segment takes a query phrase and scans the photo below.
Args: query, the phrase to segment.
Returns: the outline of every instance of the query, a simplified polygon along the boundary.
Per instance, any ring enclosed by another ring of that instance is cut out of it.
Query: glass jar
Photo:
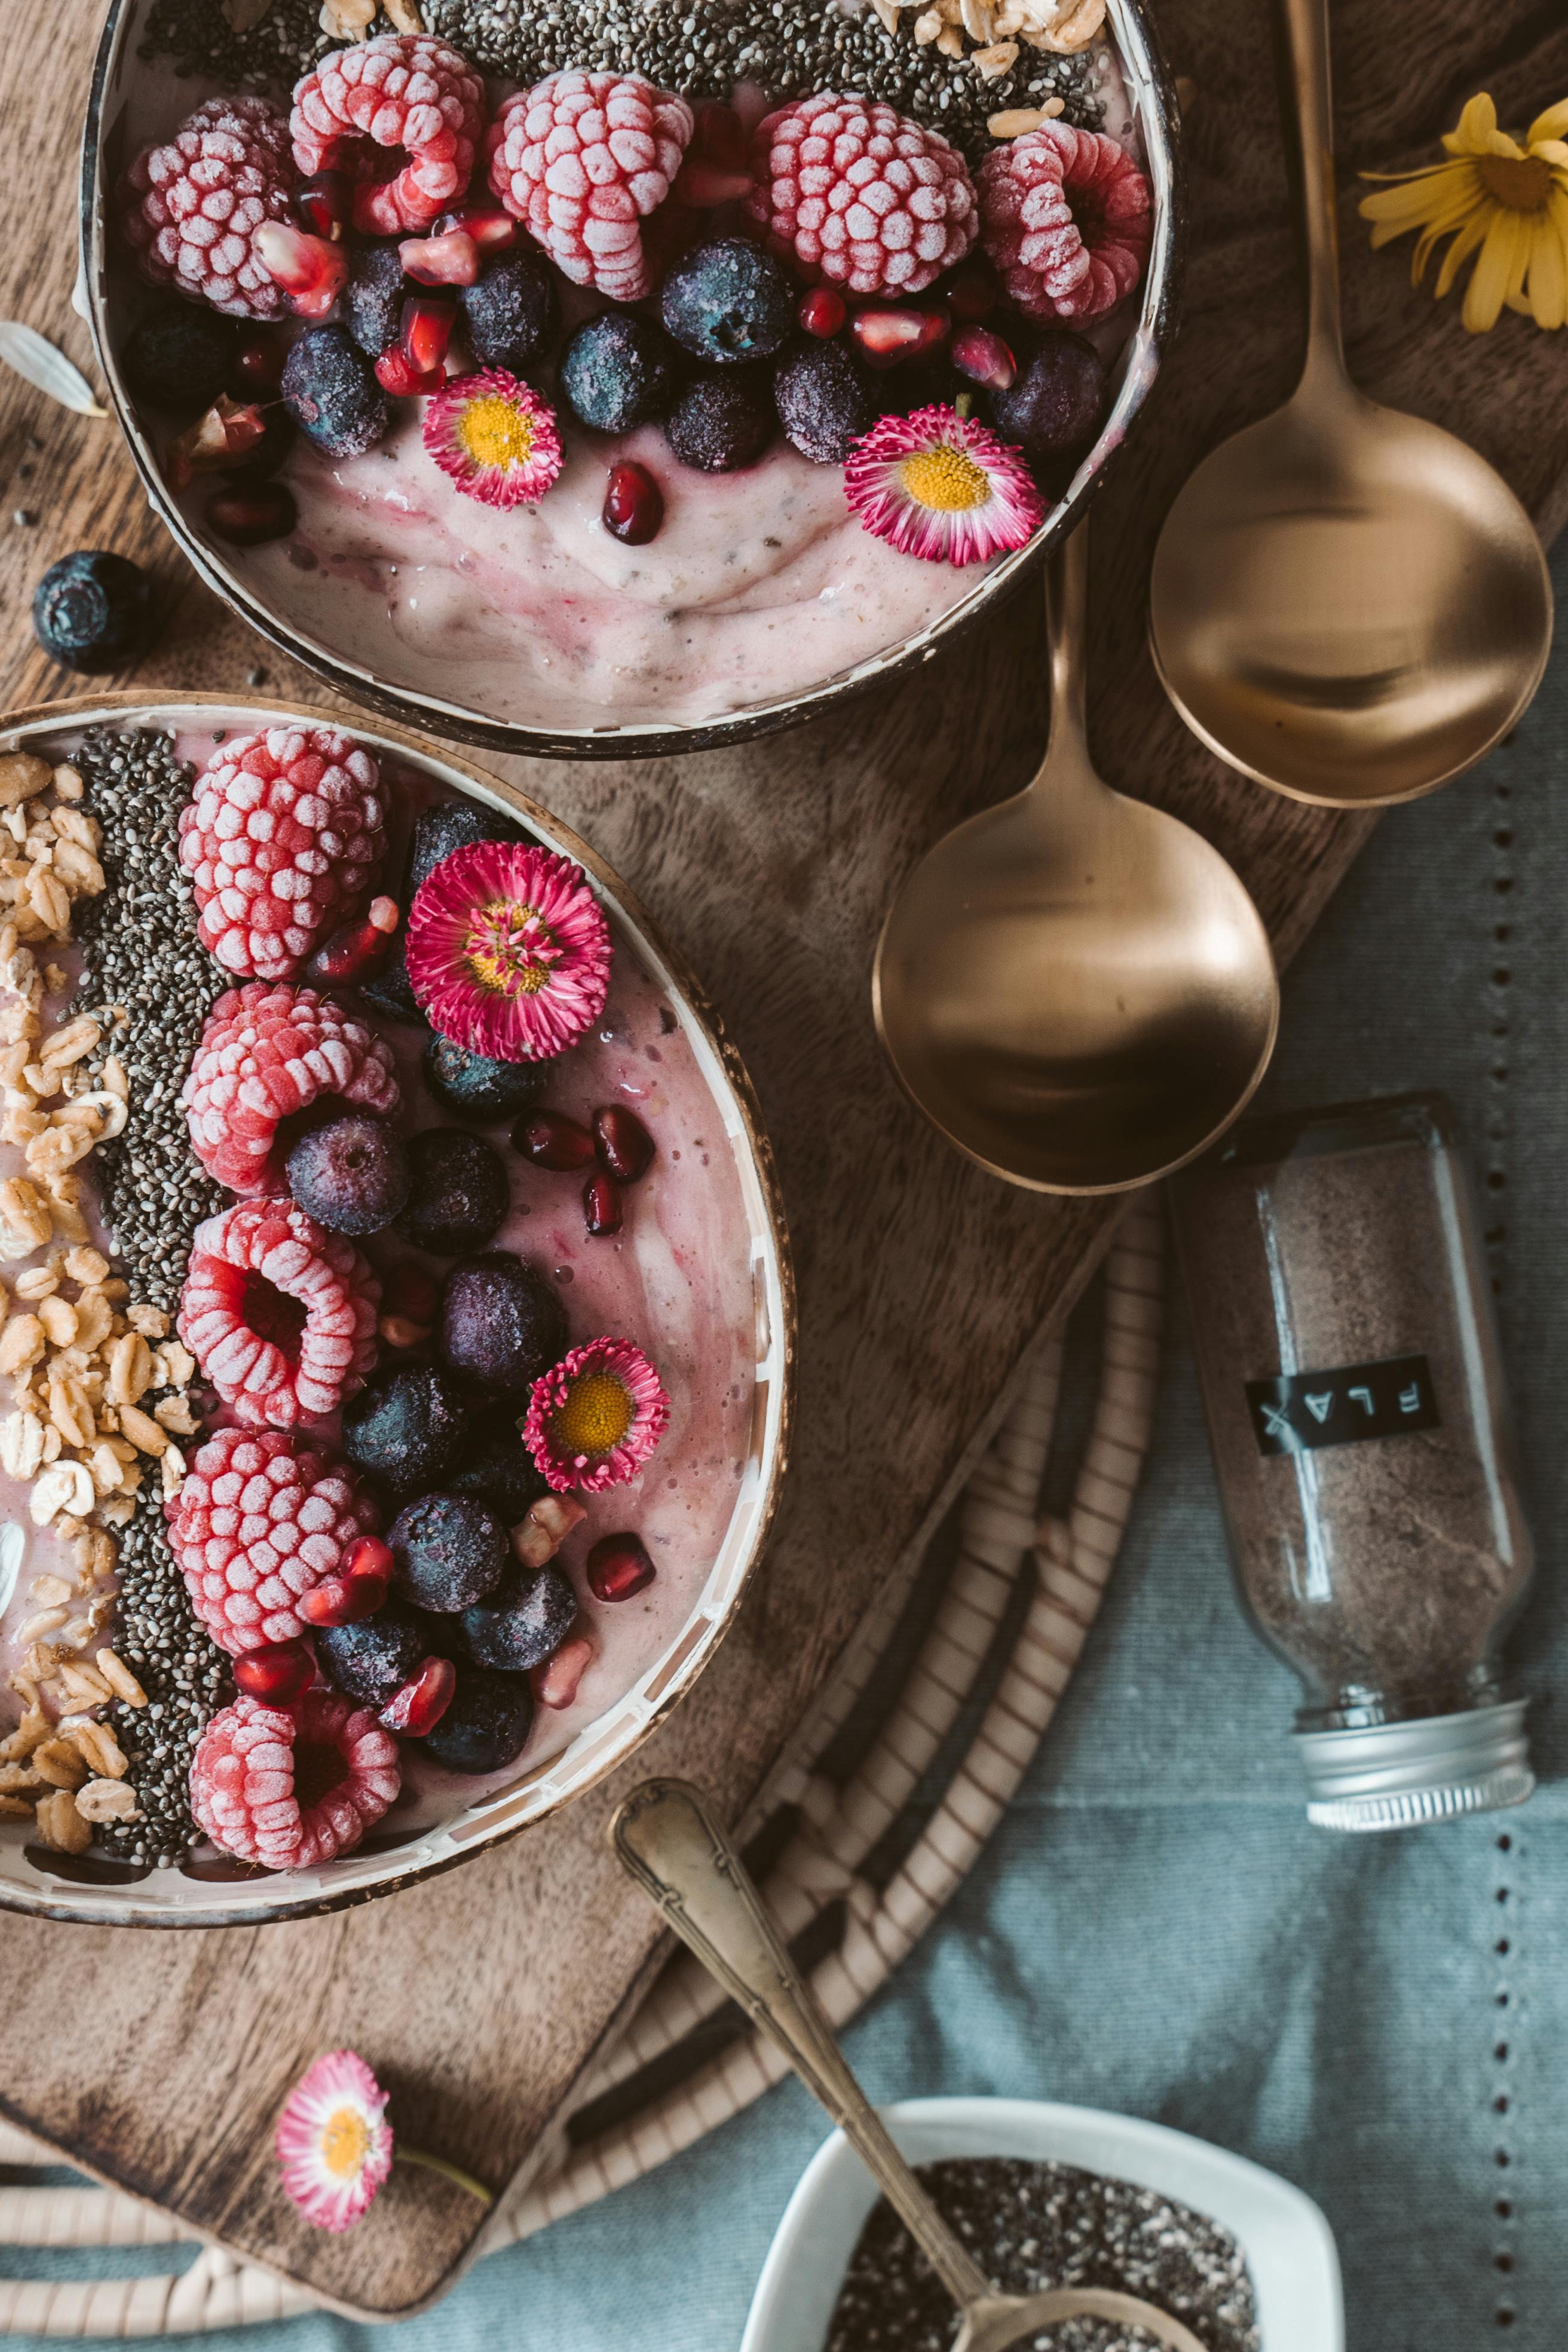
[[[1499,1645],[1528,1588],[1533,1553],[1511,1474],[1506,1399],[1475,1206],[1456,1114],[1441,1096],[1416,1095],[1247,1121],[1175,1184],[1176,1226],[1205,1402],[1241,1601],[1261,1637],[1297,1671],[1306,1689],[1295,1732],[1313,1822],[1347,1830],[1390,1827],[1523,1801],[1533,1788],[1519,1703],[1500,1684]]]

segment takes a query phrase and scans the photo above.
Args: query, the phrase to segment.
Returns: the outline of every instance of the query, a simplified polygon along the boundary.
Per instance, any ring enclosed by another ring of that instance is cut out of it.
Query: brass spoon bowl
[[[1050,734],[1042,767],[1025,793],[971,819],[931,849],[902,887],[883,928],[872,979],[875,1020],[897,1076],[920,1110],[954,1144],[993,1172],[1026,1188],[1063,1193],[1111,1193],[1151,1181],[1194,1158],[1236,1118],[1261,1079],[1275,1044],[1279,994],[1269,940],[1247,893],[1222,856],[1179,819],[1111,791],[1093,771],[1085,730],[1083,652],[1087,602],[1087,526],[1080,526],[1047,571],[1052,700]]]
[[[1053,2288],[1027,2296],[998,2294],[928,2196],[868,2102],[837,2044],[831,2025],[792,1959],[743,1864],[696,1788],[679,1780],[652,1780],[635,1790],[614,1816],[610,1837],[618,1858],[671,1927],[757,2027],[769,2033],[805,2087],[819,2100],[861,2158],[960,2309],[963,2323],[952,2352],[1005,2352],[1057,2322],[1090,2315],[1138,2327],[1168,2352],[1205,2352],[1200,2339],[1171,2314],[1134,2294],[1100,2288]]]
[[[1347,377],[1342,344],[1325,0],[1280,0],[1296,104],[1295,192],[1309,286],[1309,348],[1299,388],[1283,408],[1226,442],[1199,466],[1173,505],[1156,550],[1151,585],[1151,637],[1157,670],[1183,719],[1215,753],[1249,776],[1299,800],[1331,806],[1368,806],[1420,797],[1474,764],[1516,724],[1540,684],[1549,653],[1553,606],[1545,560],[1528,514],[1499,475],[1468,446],[1436,426],[1372,402]]]

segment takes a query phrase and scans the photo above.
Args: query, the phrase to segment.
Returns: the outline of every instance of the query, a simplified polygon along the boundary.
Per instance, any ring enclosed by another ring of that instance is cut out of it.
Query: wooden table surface
[[[799,1435],[773,1549],[725,1647],[698,1691],[630,1769],[688,1772],[737,1813],[883,1578],[929,1528],[962,1476],[1018,1355],[1079,1288],[1109,1234],[1113,1207],[1016,1194],[947,1152],[901,1101],[878,1055],[867,988],[873,940],[898,878],[953,821],[1023,784],[1041,745],[1045,689],[1036,592],[944,660],[803,730],[737,751],[643,763],[495,762],[584,831],[640,893],[704,978],[750,1066],[777,1150],[801,1279]],[[393,2086],[399,2126],[500,2185],[540,2158],[548,2121],[656,1957],[653,1916],[605,1857],[602,1833],[626,1775],[566,1814],[433,1884],[343,1915],[258,1930],[164,1934],[0,1921],[6,1996],[0,2034],[0,2112],[207,2233],[367,2315],[402,2313],[448,2283],[477,2227],[472,2202],[428,2175],[398,2175],[363,2225],[342,2240],[310,2231],[277,2189],[270,2124],[288,2085],[319,2050],[351,2041]],[[1160,518],[1199,454],[1288,394],[1301,341],[1265,9],[1258,0],[1165,0],[1160,16],[1186,97],[1195,226],[1184,333],[1095,522],[1092,735],[1106,776],[1182,813],[1233,858],[1289,957],[1365,837],[1368,821],[1301,808],[1240,781],[1184,734],[1156,686],[1142,638],[1147,566]],[[1522,120],[1568,91],[1568,22],[1543,0],[1342,0],[1334,11],[1350,361],[1369,390],[1461,432],[1505,471],[1549,535],[1568,508],[1568,343],[1510,316],[1481,341],[1408,284],[1405,248],[1373,257],[1353,211],[1352,170],[1423,159],[1473,89],[1491,88],[1504,121]],[[32,643],[28,601],[46,565],[77,546],[120,549],[153,571],[164,614],[157,648],[122,685],[323,696],[201,589],[148,514],[112,425],[68,416],[10,377],[0,381],[0,709],[79,690]],[[73,313],[76,134],[101,5],[12,4],[0,63],[0,111],[10,144],[0,208],[0,305],[91,362]]]

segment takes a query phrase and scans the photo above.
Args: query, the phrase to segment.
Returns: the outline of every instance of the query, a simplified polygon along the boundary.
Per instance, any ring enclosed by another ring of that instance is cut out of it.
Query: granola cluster
[[[997,80],[1012,72],[1023,47],[1058,55],[1074,55],[1089,47],[1102,32],[1107,0],[870,0],[877,16],[889,35],[900,36],[907,17],[916,46],[934,45],[940,53],[955,60],[965,58],[984,81]],[[1006,131],[999,136],[1019,135]]]

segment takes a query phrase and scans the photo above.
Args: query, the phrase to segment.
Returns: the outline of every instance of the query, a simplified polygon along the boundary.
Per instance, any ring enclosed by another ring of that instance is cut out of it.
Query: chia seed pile
[[[72,756],[87,787],[87,803],[103,824],[104,892],[78,912],[85,963],[72,1011],[123,1007],[130,1023],[105,1025],[104,1053],[117,1053],[129,1076],[131,1109],[125,1131],[94,1156],[92,1177],[132,1299],[172,1311],[176,1305],[195,1226],[225,1202],[192,1152],[178,1095],[209,1006],[226,984],[198,945],[193,889],[178,864],[177,815],[190,794],[194,771],[175,757],[171,736],[154,731],[95,730]],[[142,1489],[134,1518],[121,1532],[115,1649],[149,1694],[145,1709],[114,1704],[109,1716],[136,1788],[142,1820],[101,1828],[104,1847],[125,1861],[168,1866],[199,1840],[187,1801],[190,1756],[208,1719],[226,1697],[227,1663],[194,1616],[166,1536],[160,1490],[154,1480]]]
[[[1026,2294],[1060,2285],[1097,2286],[1137,2294],[1183,2321],[1214,2352],[1258,2352],[1260,2342],[1251,2281],[1236,2239],[1214,2221],[1149,2189],[1062,2165],[987,2158],[919,2166],[918,2178],[999,2291]],[[891,2207],[880,2200],[861,2232],[831,2323],[826,2352],[947,2352],[958,2331],[956,2309]],[[1095,2318],[1062,2322],[1032,2340],[1038,2352],[1158,2352],[1156,2342],[1144,2330]]]
[[[1098,129],[1106,112],[1099,92],[1110,63],[1106,44],[1061,58],[1024,47],[1011,73],[987,83],[969,63],[916,45],[910,31],[889,36],[869,6],[845,6],[833,0],[606,0],[587,10],[576,0],[422,0],[426,24],[490,77],[525,85],[563,67],[629,70],[689,97],[727,99],[737,80],[755,81],[774,103],[830,89],[847,89],[880,100],[943,132],[973,163],[992,150],[987,116],[1060,98],[1067,123]],[[155,0],[141,54],[169,57],[182,73],[213,74],[226,88],[289,85],[337,44],[321,31],[317,0],[277,0],[249,33],[235,34],[216,0]],[[379,16],[372,31],[392,29]]]

